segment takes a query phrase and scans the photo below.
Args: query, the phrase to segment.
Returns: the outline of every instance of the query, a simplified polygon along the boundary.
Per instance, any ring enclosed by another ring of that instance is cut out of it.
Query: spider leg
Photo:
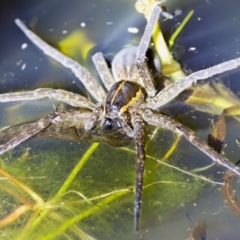
[[[103,89],[96,81],[93,77],[88,70],[83,67],[76,61],[66,56],[45,42],[34,33],[27,28],[21,20],[17,19],[16,18],[15,22],[17,25],[30,40],[40,49],[47,55],[54,59],[65,67],[71,69],[71,70],[79,80],[83,83],[86,88],[90,93],[98,102],[102,102],[103,98],[104,100],[105,93]]]
[[[125,113],[121,113],[119,117],[122,127],[127,135],[127,136],[132,137],[134,137],[134,133],[133,129],[129,126],[128,119],[128,115],[124,112]]]
[[[173,18],[170,14],[163,12],[162,8],[157,6],[156,5],[153,9],[152,13],[146,27],[137,50],[136,60],[137,68],[141,77],[143,80],[144,85],[149,97],[151,97],[155,96],[156,90],[154,86],[154,79],[150,69],[147,67],[146,54],[147,49],[148,49],[151,38],[151,35],[155,25],[161,13],[165,15],[166,13],[169,18]]]
[[[42,118],[39,120],[29,125],[26,131],[21,133],[15,137],[14,137],[6,143],[4,145],[0,146],[0,154],[2,154],[15,147],[21,143],[22,142],[30,138],[35,135],[39,132],[41,131],[51,124],[54,119],[58,116],[56,113],[54,113]],[[1,136],[1,131],[0,134]]]
[[[146,160],[145,153],[145,145],[144,136],[145,138],[143,120],[141,116],[135,114],[132,119],[132,122],[134,130],[134,136],[137,155],[136,179],[135,190],[134,214],[134,225],[135,231],[139,231],[139,221],[141,213],[142,194],[143,182],[144,175],[145,161]]]
[[[95,104],[90,101],[86,98],[80,95],[64,90],[58,89],[44,88],[40,88],[32,91],[19,92],[11,93],[0,94],[0,102],[8,102],[19,101],[36,100],[41,99],[46,97],[52,99],[50,98],[55,99],[59,101],[64,102],[74,107],[79,107],[91,109],[94,109],[95,105]]]
[[[51,124],[52,125],[45,128],[44,131],[39,132],[36,137],[41,138],[46,137],[50,138],[48,137],[59,139],[66,139],[73,140],[73,136],[70,132],[69,129],[75,129],[78,131],[77,134],[78,135],[84,132],[84,125],[89,118],[92,112],[81,109],[82,110],[76,110],[64,111],[58,112],[58,116],[52,120]],[[0,130],[0,145],[4,145],[6,142],[10,141],[13,137],[29,131],[29,129],[33,127],[36,123],[38,120],[36,121],[20,124],[13,126],[4,128]]]
[[[99,52],[92,56],[92,59],[99,75],[104,85],[108,91],[109,91],[111,87],[112,87],[115,82],[115,81],[110,71],[102,53],[100,52]]]
[[[92,129],[95,125],[95,124],[98,120],[102,119],[103,112],[102,110],[102,106],[99,102],[99,104],[97,104],[93,111],[91,115],[85,124],[85,129],[88,130]]]
[[[158,113],[157,114],[148,109],[144,109],[143,112],[142,116],[144,120],[150,124],[161,127],[162,128],[170,130],[175,133],[179,134],[185,137],[187,140],[201,151],[212,159],[212,161],[229,169],[234,172],[238,175],[240,176],[240,168],[221,155],[219,154],[210,147],[205,143],[198,138],[192,131],[169,117],[166,116]]]
[[[199,80],[204,80],[218,74],[238,68],[240,65],[240,58],[235,58],[237,59],[230,60],[216,65],[212,67],[195,72],[183,78],[182,79],[171,84],[166,87],[154,97],[152,98],[147,99],[147,107],[148,107],[152,109],[157,109],[163,106],[172,100],[181,93],[181,92],[190,87],[194,84]]]

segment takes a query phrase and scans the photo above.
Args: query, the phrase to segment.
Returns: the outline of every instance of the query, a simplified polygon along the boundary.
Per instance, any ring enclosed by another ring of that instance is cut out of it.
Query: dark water
[[[101,51],[111,60],[113,55],[124,46],[128,44],[137,44],[144,29],[145,23],[143,16],[137,13],[134,8],[134,1],[66,1],[11,1],[3,0],[0,4],[0,29],[1,33],[0,44],[0,93],[34,89],[40,87],[47,87],[60,88],[83,94],[87,94],[81,83],[79,83],[71,73],[42,54],[21,32],[14,24],[14,19],[19,18],[25,21],[27,26],[33,24],[33,30],[42,38],[53,46],[58,47],[58,43],[70,33],[78,29],[87,37],[87,42],[92,42],[92,48],[85,59],[82,54],[88,46],[81,43],[80,50],[76,50],[74,58],[91,71],[95,77],[97,75],[89,58],[95,51]],[[173,1],[166,2],[170,13],[179,8],[183,11],[182,15],[171,21],[162,22],[164,37],[169,38],[177,25],[192,8],[196,12],[175,42],[185,50],[180,59],[181,63],[187,71],[194,71],[208,67],[224,61],[239,57],[240,53],[240,34],[239,27],[240,19],[239,15],[240,3],[236,0],[227,1],[221,0],[191,0]],[[143,235],[143,239],[184,239],[187,235],[187,229],[194,226],[197,219],[204,218],[207,222],[207,239],[238,239],[239,233],[239,218],[235,217],[225,205],[217,187],[213,187],[207,194],[203,194],[193,202],[176,206],[162,220],[160,215],[152,215],[145,212],[142,217],[146,231]],[[43,101],[36,103],[27,103],[22,105],[0,104],[0,126],[8,126],[39,118],[53,111],[52,102]],[[236,148],[235,139],[240,134],[238,122],[228,118],[227,148],[224,150],[231,161],[238,161],[240,149]],[[89,226],[92,219],[83,226],[87,226],[84,230],[99,239],[140,239],[137,235],[127,232],[126,236],[120,235],[121,229],[108,223],[108,228],[115,230],[115,235],[101,233],[96,233]],[[238,96],[240,88],[238,71],[224,77],[224,83]],[[192,129],[199,129],[199,135],[205,138],[210,126],[209,119],[201,121],[199,117],[191,122]],[[189,146],[184,143],[178,155],[185,154]],[[128,32],[129,27],[139,28],[139,32],[135,34]],[[134,182],[134,167],[133,167],[129,182]],[[189,154],[194,158],[198,158],[199,154],[194,152]],[[23,42],[29,44],[25,50],[21,49]],[[121,228],[121,220],[126,216],[119,216],[119,228]],[[134,166],[134,157],[132,157],[132,166]],[[116,166],[115,175],[119,174]],[[131,204],[125,208],[131,212],[127,207],[131,208]],[[160,206],[165,207],[163,202]],[[133,199],[133,195],[128,197]],[[131,213],[129,217],[133,219]]]

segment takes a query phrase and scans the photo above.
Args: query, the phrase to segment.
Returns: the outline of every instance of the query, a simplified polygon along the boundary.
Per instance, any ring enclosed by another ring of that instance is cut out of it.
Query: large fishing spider
[[[167,86],[161,91],[157,93],[154,84],[153,70],[148,68],[146,56],[146,52],[149,46],[152,31],[156,22],[161,14],[169,19],[173,16],[163,11],[160,7],[155,6],[152,12],[139,46],[126,48],[119,52],[115,57],[112,64],[113,78],[101,53],[98,53],[93,56],[93,61],[107,91],[107,95],[104,90],[96,81],[87,69],[83,68],[79,63],[65,56],[49,45],[42,40],[32,32],[18,19],[15,22],[32,42],[45,53],[66,67],[71,69],[84,85],[91,95],[98,103],[96,104],[84,97],[74,93],[58,89],[43,88],[32,91],[13,93],[9,93],[0,95],[0,102],[21,101],[39,99],[47,97],[56,99],[79,109],[80,110],[63,111],[59,111],[42,118],[40,120],[28,125],[26,129],[0,147],[0,154],[7,151],[52,125],[70,123],[69,129],[74,127],[76,136],[81,138],[78,131],[79,127],[78,122],[84,122],[86,132],[98,127],[108,129],[121,129],[124,135],[135,140],[137,159],[136,177],[134,210],[135,230],[139,230],[139,224],[145,160],[144,137],[144,122],[170,130],[185,137],[190,142],[200,150],[210,157],[216,163],[222,165],[240,175],[240,169],[220,155],[195,136],[192,131],[169,117],[157,112],[161,107],[175,98],[180,93],[194,84],[199,80],[206,79],[214,75],[236,68],[240,65],[240,58],[228,61],[207,69],[196,72],[182,79]],[[157,69],[159,72],[159,65]]]

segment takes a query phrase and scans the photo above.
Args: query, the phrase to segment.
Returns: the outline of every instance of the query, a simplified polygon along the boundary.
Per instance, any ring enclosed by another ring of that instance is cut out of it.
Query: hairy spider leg
[[[1,154],[15,147],[21,143],[22,142],[30,138],[38,133],[50,125],[54,119],[58,116],[58,113],[54,113],[42,118],[39,120],[31,124],[27,130],[27,131],[20,134],[15,137],[14,137],[9,141],[0,147],[0,154]],[[1,135],[1,131],[0,133]]]
[[[137,68],[142,79],[144,84],[145,89],[148,94],[149,97],[154,97],[156,93],[156,90],[154,84],[154,79],[150,69],[147,67],[146,54],[147,49],[148,49],[151,38],[152,32],[156,23],[159,18],[160,14],[167,14],[168,18],[172,18],[173,16],[169,14],[164,12],[161,7],[155,6],[153,9],[152,13],[148,22],[146,26],[145,30],[138,47],[136,58]]]
[[[101,79],[102,82],[108,91],[109,91],[115,82],[115,81],[109,69],[102,53],[100,52],[97,53],[92,56],[92,58],[93,62]]]
[[[83,84],[91,95],[96,100],[100,103],[104,99],[105,93],[104,89],[99,85],[95,79],[87,69],[83,67],[76,61],[66,56],[45,42],[34,33],[27,28],[21,20],[17,19],[16,18],[15,22],[17,25],[29,39],[31,41],[40,49],[47,55],[49,56],[67,68],[70,68],[71,70],[75,75]]]
[[[183,91],[190,87],[198,81],[207,79],[215,75],[219,74],[238,68],[240,65],[240,58],[235,58],[237,59],[230,60],[216,65],[212,67],[195,72],[171,84],[166,87],[155,96],[155,97],[147,99],[147,107],[151,108],[152,109],[157,109],[163,106],[172,100],[177,96]]]
[[[146,159],[145,150],[145,139],[144,124],[143,120],[141,116],[137,114],[132,114],[132,123],[134,131],[135,147],[136,147],[137,157],[136,177],[135,190],[134,214],[134,226],[136,233],[139,229],[139,222],[141,214],[142,193],[145,164]]]
[[[73,93],[68,91],[59,89],[44,88],[40,88],[32,91],[19,92],[11,93],[0,94],[0,102],[7,102],[20,101],[35,100],[39,100],[46,97],[46,98],[53,99],[63,102],[64,102],[74,107],[85,108],[93,110],[95,106],[95,104],[84,97],[78,94]]]
[[[182,123],[177,122],[169,117],[166,116],[159,113],[154,113],[150,110],[148,109],[144,109],[142,113],[143,120],[152,125],[161,127],[162,128],[170,130],[175,133],[185,137],[190,143],[196,147],[206,155],[210,157],[214,163],[221,165],[234,172],[238,175],[240,176],[240,168],[221,155],[219,154],[206,144],[202,141],[189,129],[181,124]]]
[[[102,104],[98,103],[94,109],[91,115],[85,124],[85,127],[83,127],[87,130],[91,130],[90,129],[94,128],[95,124],[98,120],[102,119],[103,113],[102,108]]]

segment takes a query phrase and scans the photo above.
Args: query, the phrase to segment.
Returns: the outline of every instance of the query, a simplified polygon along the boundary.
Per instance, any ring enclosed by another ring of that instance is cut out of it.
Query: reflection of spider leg
[[[132,122],[134,130],[134,136],[137,155],[137,163],[136,176],[135,193],[134,214],[135,227],[135,231],[139,231],[139,221],[141,213],[142,192],[143,184],[144,169],[146,157],[145,159],[145,151],[144,146],[145,148],[144,138],[145,134],[144,133],[144,126],[142,117],[139,115],[135,115],[132,120]]]
[[[110,71],[102,53],[100,52],[99,52],[92,56],[92,59],[99,75],[104,85],[108,91],[109,91],[111,87],[112,87],[115,82],[115,81]]]
[[[28,127],[27,131],[21,133],[15,137],[14,137],[9,141],[0,147],[0,154],[2,154],[7,151],[15,147],[21,143],[22,142],[30,138],[38,133],[44,129],[51,124],[54,119],[59,115],[56,114],[51,114],[47,116],[42,118],[38,121],[35,122],[28,126]],[[0,133],[1,135],[1,131]]]
[[[32,91],[19,92],[2,94],[0,96],[0,102],[8,102],[19,101],[36,100],[41,99],[46,97],[52,99],[50,98],[55,99],[59,101],[64,102],[74,107],[81,107],[90,109],[94,109],[95,105],[95,104],[90,101],[86,98],[80,95],[64,90],[58,89],[44,88],[40,88]]]
[[[102,102],[103,98],[104,100],[105,93],[103,89],[96,81],[87,69],[83,68],[78,62],[66,56],[45,42],[34,33],[27,28],[21,20],[17,19],[16,18],[15,22],[17,25],[32,42],[47,55],[54,59],[60,63],[64,66],[71,69],[72,71],[75,75],[83,84],[90,93],[98,102]]]
[[[150,124],[161,127],[162,128],[170,130],[175,133],[182,135],[193,145],[196,147],[201,151],[212,159],[212,161],[229,169],[233,171],[239,175],[240,171],[239,167],[236,166],[228,160],[221,155],[219,154],[206,144],[197,137],[191,130],[167,116],[160,114],[153,113],[151,110],[147,109],[143,111],[143,119]]]
[[[239,67],[240,65],[240,58],[238,58],[231,60],[227,61],[206,69],[195,72],[171,84],[166,87],[154,97],[148,99],[148,107],[152,109],[156,109],[161,107],[162,106],[163,106],[175,98],[179,94],[186,89],[190,87],[194,84],[199,80],[204,80],[209,78],[215,75],[220,74],[224,72],[232,70]]]

